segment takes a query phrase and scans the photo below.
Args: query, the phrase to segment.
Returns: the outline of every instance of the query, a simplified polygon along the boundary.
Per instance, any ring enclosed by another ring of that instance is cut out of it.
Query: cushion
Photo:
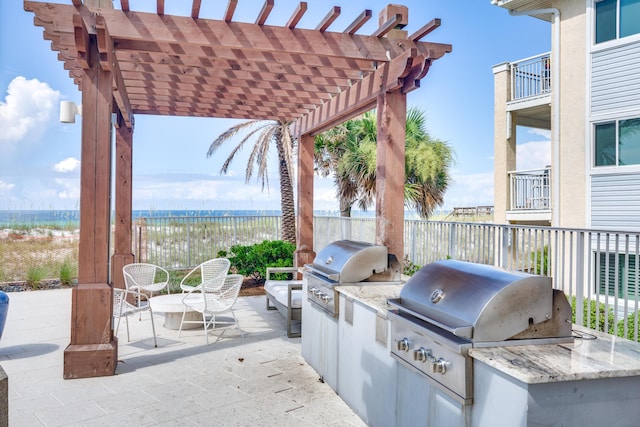
[[[302,284],[302,280],[267,280],[264,286],[265,292],[271,295],[280,303],[286,307],[288,304],[288,284]],[[292,290],[292,308],[301,308],[302,304],[302,290]]]

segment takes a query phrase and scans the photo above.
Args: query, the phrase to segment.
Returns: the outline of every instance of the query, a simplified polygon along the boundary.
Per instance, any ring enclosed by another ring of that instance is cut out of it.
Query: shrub
[[[611,334],[615,334],[616,326],[614,318],[614,313],[612,308],[609,308],[607,314],[605,315],[605,303],[594,301],[595,300],[590,301],[585,299],[583,303],[583,326],[587,326],[595,330],[603,332],[607,332]],[[572,322],[576,323],[576,298],[572,297],[571,305],[572,307]],[[608,331],[605,331],[605,316],[607,318]],[[598,312],[598,323],[596,326],[596,312]],[[587,320],[590,323],[587,325]]]
[[[77,267],[73,263],[66,259],[65,259],[60,266],[60,284],[66,286],[70,286],[73,280],[77,275]]]
[[[45,278],[46,271],[43,267],[37,266],[30,266],[27,271],[27,280],[26,278],[27,283],[31,288],[36,289],[40,288],[41,280]]]
[[[410,260],[406,254],[404,258],[403,269],[403,274],[406,275],[411,276],[417,272],[421,267],[417,265]]]
[[[626,338],[633,341],[636,329],[638,329],[638,337],[637,341],[640,341],[640,313],[637,312],[638,318],[636,322],[636,314],[635,312],[628,315],[627,318],[619,321],[617,327],[618,332],[618,336]],[[625,337],[624,332],[625,322],[627,326],[627,333]]]
[[[295,250],[295,245],[289,242],[279,240],[271,241],[266,240],[261,243],[248,246],[239,245],[235,245],[230,248],[230,256],[227,257],[230,260],[232,269],[243,276],[252,278],[256,282],[260,282],[264,281],[267,267],[289,267],[293,266],[293,254]]]
[[[531,252],[530,256],[533,266],[532,273],[538,275],[549,275],[549,262],[548,264],[549,253],[548,246],[544,246],[543,251],[539,250]]]

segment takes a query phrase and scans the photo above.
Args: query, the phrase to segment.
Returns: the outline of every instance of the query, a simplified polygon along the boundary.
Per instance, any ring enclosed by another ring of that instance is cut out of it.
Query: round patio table
[[[163,312],[165,315],[165,321],[163,326],[168,329],[177,330],[180,328],[181,321],[185,306],[182,302],[183,299],[186,294],[169,294],[150,298],[149,300],[152,311],[157,312]],[[187,306],[187,311],[185,315],[185,321],[195,321],[202,320],[202,314]],[[183,330],[201,328],[202,324],[192,323],[185,323],[182,328]]]

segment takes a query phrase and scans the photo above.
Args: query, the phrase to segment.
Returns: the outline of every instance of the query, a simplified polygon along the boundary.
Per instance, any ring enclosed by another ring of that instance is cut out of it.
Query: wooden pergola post
[[[376,181],[376,243],[387,246],[389,252],[393,254],[402,262],[404,255],[404,198],[406,119],[406,95],[400,91],[395,91],[379,95],[377,102],[377,158]]]
[[[111,262],[111,280],[114,287],[124,289],[125,285],[121,267],[134,262],[134,256],[132,250],[132,156],[133,129],[126,126],[121,114],[117,113],[116,129],[115,184],[115,219],[114,242],[114,252]]]
[[[381,93],[377,98],[377,157],[376,180],[376,243],[387,246],[389,252],[394,254],[401,263],[404,258],[404,193],[405,171],[406,115],[406,90],[404,87]],[[407,38],[407,32],[401,29],[408,24],[408,7],[400,5],[388,5],[380,12],[379,23],[381,27],[387,22],[393,22],[395,17],[395,25],[385,36],[390,39],[402,40]]]
[[[294,254],[294,266],[301,267],[307,263],[311,263],[316,255],[313,249],[314,238],[313,237],[313,208],[314,186],[314,137],[309,134],[305,134],[298,137],[298,169],[297,184],[298,188],[297,195],[297,223],[296,232],[297,248]]]
[[[117,339],[113,336],[112,323],[112,289],[108,282],[109,274],[110,199],[111,181],[111,117],[113,101],[111,72],[101,69],[98,59],[98,50],[96,38],[85,31],[84,36],[86,43],[86,66],[82,83],[82,140],[80,206],[80,230],[78,284],[72,291],[71,324],[71,342],[64,352],[64,379],[114,375],[117,361]]]

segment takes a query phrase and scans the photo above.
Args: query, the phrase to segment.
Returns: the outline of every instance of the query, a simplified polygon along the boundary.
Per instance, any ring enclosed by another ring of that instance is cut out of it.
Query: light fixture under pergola
[[[451,51],[451,45],[420,41],[441,24],[439,19],[430,20],[410,34],[402,29],[408,24],[408,8],[390,4],[379,15],[379,28],[368,36],[357,33],[372,16],[372,10],[363,10],[342,32],[328,31],[342,10],[334,5],[314,29],[297,28],[308,3],[300,2],[284,26],[267,25],[275,0],[266,0],[254,23],[237,22],[232,19],[239,0],[229,0],[220,20],[200,17],[202,0],[192,0],[190,16],[165,15],[165,0],[157,0],[155,14],[130,10],[138,1],[120,0],[120,9],[115,9],[111,0],[72,0],[67,5],[24,0],[24,9],[35,14],[34,24],[44,28],[44,35],[82,92],[82,169],[81,173],[79,283],[73,290],[71,343],[65,351],[64,378],[111,375],[115,372],[117,342],[111,329],[111,286],[122,287],[121,266],[131,263],[132,155],[134,117],[138,114],[177,116],[280,120],[293,123],[298,141],[297,266],[313,259],[313,136],[376,106],[378,117],[378,158],[376,213],[376,240],[402,259],[403,245],[404,130],[406,117],[406,94],[417,88],[434,60]],[[111,209],[111,114],[116,112],[115,178],[115,227],[114,254],[110,257],[109,244]]]

